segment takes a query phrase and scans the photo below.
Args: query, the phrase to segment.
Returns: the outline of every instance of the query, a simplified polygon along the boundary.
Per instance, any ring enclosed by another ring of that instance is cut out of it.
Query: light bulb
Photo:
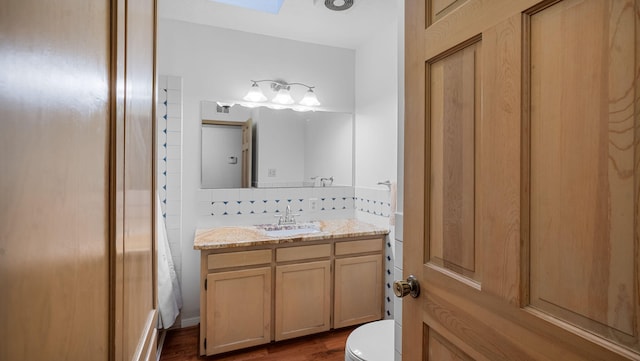
[[[257,83],[253,83],[252,87],[243,99],[247,101],[254,102],[263,102],[267,100],[267,97],[266,97]]]
[[[309,89],[305,94],[303,98],[299,103],[300,104],[306,106],[318,106],[321,104],[318,100],[317,97],[311,88],[309,88]]]
[[[273,103],[288,105],[295,103],[294,99],[291,96],[289,92],[286,88],[281,88],[276,95],[272,100]]]

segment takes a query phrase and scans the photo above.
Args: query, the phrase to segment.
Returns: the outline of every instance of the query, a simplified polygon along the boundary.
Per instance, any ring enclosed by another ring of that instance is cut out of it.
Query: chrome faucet
[[[278,225],[292,225],[296,224],[295,216],[297,216],[300,214],[295,214],[291,212],[291,208],[290,205],[287,205],[284,215],[275,215],[280,218],[279,219],[278,221]]]
[[[328,178],[321,178],[320,181],[322,185],[322,187],[326,187],[327,185],[331,186],[334,180],[333,176],[332,176]]]

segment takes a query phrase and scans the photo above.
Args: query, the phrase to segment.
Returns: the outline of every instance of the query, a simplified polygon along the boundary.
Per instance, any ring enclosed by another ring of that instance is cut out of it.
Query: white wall
[[[196,228],[211,225],[199,206],[208,202],[201,197],[211,197],[211,192],[200,192],[200,126],[201,122],[200,101],[205,100],[223,100],[240,99],[250,86],[250,80],[271,79],[282,79],[289,82],[299,82],[316,86],[315,91],[324,108],[333,111],[354,113],[354,65],[355,51],[316,45],[164,19],[159,19],[158,29],[157,65],[159,74],[182,76],[183,114],[183,138],[182,187],[181,284],[184,302],[182,313],[183,326],[190,324],[184,320],[196,320],[199,315],[199,252],[193,250],[193,239]],[[250,218],[225,218],[226,224],[253,222]],[[345,194],[338,198],[351,197],[353,193],[351,189],[351,195]],[[264,196],[257,191],[255,197]],[[353,215],[353,205],[349,210]],[[349,191],[335,190],[344,193]],[[272,196],[280,197],[279,193]]]
[[[376,186],[377,182],[387,180],[396,182],[397,172],[397,123],[398,95],[397,22],[394,18],[394,21],[381,25],[377,33],[371,35],[371,39],[356,49],[356,116],[355,139],[356,176],[355,183],[356,187],[367,187]]]
[[[202,100],[222,101],[227,100],[241,100],[251,86],[250,80],[279,79],[289,82],[301,82],[315,87],[314,91],[322,104],[322,108],[327,110],[353,113],[354,107],[354,60],[355,52],[351,50],[317,45],[172,20],[159,19],[158,30],[158,74],[176,74],[183,77],[185,93],[185,112],[189,108],[198,109],[189,102],[198,102]],[[307,89],[303,87],[293,86],[290,91],[295,99],[300,99]],[[262,82],[263,91],[267,94],[266,84]]]
[[[394,17],[386,24],[380,24],[378,31],[371,35],[370,39],[356,49],[356,86],[355,143],[355,195],[356,217],[370,223],[389,228],[390,232],[385,249],[385,318],[395,318],[394,297],[391,287],[395,260],[393,242],[395,235],[394,221],[395,217],[397,169],[398,93],[398,20]],[[387,180],[393,184],[389,187],[377,184]]]

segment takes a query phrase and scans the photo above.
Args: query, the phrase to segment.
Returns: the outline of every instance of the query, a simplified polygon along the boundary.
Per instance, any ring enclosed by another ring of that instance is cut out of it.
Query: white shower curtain
[[[158,324],[158,329],[165,329],[171,327],[174,323],[182,306],[182,299],[179,285],[172,258],[167,236],[165,222],[160,205],[159,197],[157,195],[156,229],[158,253],[158,307],[159,311]]]

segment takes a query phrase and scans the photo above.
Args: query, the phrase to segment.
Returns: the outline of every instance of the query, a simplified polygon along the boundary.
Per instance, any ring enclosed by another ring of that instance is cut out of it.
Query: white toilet
[[[365,324],[355,329],[348,337],[345,349],[345,361],[394,361],[394,320],[382,320]]]

